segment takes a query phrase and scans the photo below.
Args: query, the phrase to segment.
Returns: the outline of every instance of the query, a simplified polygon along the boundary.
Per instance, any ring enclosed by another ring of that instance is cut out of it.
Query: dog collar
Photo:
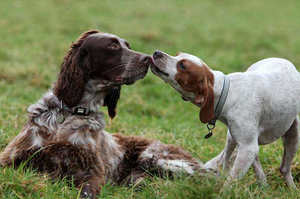
[[[216,122],[220,115],[222,111],[228,95],[228,93],[230,86],[230,80],[225,74],[224,76],[223,85],[220,97],[217,103],[214,113],[214,118],[210,121],[209,121],[207,125],[208,133],[209,134],[205,135],[205,140],[213,135],[212,131],[215,127]]]
[[[71,108],[67,107],[69,106],[64,105],[62,101],[61,100],[61,104],[60,109],[63,110],[64,110],[74,115],[78,115],[87,116],[91,113],[90,109],[85,107],[79,106],[78,106]]]
[[[72,108],[70,108],[65,105],[64,105],[62,101],[60,101],[60,110],[57,115],[57,117],[56,119],[57,123],[62,124],[65,120],[65,116],[63,112],[64,112],[64,111],[69,113],[73,115],[88,116],[91,112],[89,108],[87,108],[79,106]]]

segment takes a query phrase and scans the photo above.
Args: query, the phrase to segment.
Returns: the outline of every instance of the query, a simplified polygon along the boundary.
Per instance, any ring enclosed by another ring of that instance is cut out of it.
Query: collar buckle
[[[88,108],[80,107],[76,107],[73,111],[73,115],[77,115],[88,116],[90,112]]]
[[[84,107],[79,106],[72,108],[70,108],[65,105],[64,104],[61,99],[60,104],[60,112],[63,111],[65,111],[73,115],[88,116],[92,111],[89,110],[91,109]]]

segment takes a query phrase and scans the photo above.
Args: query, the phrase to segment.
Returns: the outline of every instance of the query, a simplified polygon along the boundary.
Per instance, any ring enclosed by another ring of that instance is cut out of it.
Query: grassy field
[[[81,32],[91,29],[95,29],[116,34],[127,39],[135,50],[151,53],[157,48],[172,54],[181,51],[195,54],[207,62],[210,67],[228,73],[236,71],[243,71],[253,62],[266,57],[283,57],[289,59],[300,69],[300,1],[296,0],[258,0],[246,1],[230,0],[226,1],[216,0],[195,1],[191,0],[134,0],[130,1],[102,0],[81,1],[77,0],[22,0],[1,0],[0,5],[0,150],[20,131],[26,120],[26,108],[40,98],[43,93],[47,91],[55,80],[62,59],[71,42],[75,40]],[[147,77],[133,86],[124,86],[117,117],[107,129],[111,133],[119,132],[143,136],[182,146],[196,157],[204,162],[214,157],[223,149],[226,135],[226,127],[218,121],[214,136],[207,140],[202,137],[208,132],[198,119],[198,108],[183,101],[175,91],[149,72]],[[179,177],[174,180],[162,179],[153,179],[146,182],[146,186],[140,189],[106,185],[99,198],[228,198],[300,198],[300,191],[290,191],[286,186],[278,170],[282,155],[282,145],[280,140],[275,143],[260,148],[260,158],[269,183],[268,187],[261,187],[257,184],[252,169],[244,179],[232,185],[231,189],[222,189],[223,178]],[[0,197],[5,199],[20,198],[77,198],[77,189],[66,186],[66,182],[51,183],[46,177],[28,170],[0,168]],[[298,188],[300,177],[300,152],[293,163],[293,173]]]

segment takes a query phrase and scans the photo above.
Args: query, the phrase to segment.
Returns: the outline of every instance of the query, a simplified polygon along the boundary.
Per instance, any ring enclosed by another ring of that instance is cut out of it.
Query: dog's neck
[[[216,106],[217,104],[220,99],[223,87],[224,82],[224,78],[225,74],[223,72],[210,69],[214,76],[214,89],[213,87],[214,93],[214,109],[216,109]],[[220,117],[218,119],[225,123],[226,122],[224,116],[226,114],[227,106],[228,106],[225,102],[221,115],[220,113]]]
[[[87,108],[92,112],[98,112],[100,107],[103,106],[105,97],[109,88],[112,86],[107,83],[102,81],[96,80],[91,80],[86,84],[84,93],[82,98],[77,106],[78,107],[83,107]]]
[[[63,102],[61,101],[54,95],[53,90],[48,91],[38,102],[29,106],[27,110],[28,112],[30,121],[34,122],[36,125],[45,127],[54,132],[57,130],[59,123],[58,118],[59,114],[63,111],[61,107]],[[99,111],[99,107],[103,105],[105,96],[109,85],[99,81],[91,80],[86,84],[84,94],[80,102],[77,106],[87,108],[93,113],[102,124],[103,128],[105,127],[103,117],[103,113]],[[69,117],[66,115],[72,115],[72,113],[68,113],[64,116]]]

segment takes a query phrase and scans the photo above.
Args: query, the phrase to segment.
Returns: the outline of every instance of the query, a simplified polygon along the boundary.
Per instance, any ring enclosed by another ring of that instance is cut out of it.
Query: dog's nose
[[[152,60],[150,56],[143,55],[140,59],[140,62],[146,65],[151,63]]]
[[[161,58],[163,55],[161,51],[157,50],[153,53],[153,58],[156,59]]]

